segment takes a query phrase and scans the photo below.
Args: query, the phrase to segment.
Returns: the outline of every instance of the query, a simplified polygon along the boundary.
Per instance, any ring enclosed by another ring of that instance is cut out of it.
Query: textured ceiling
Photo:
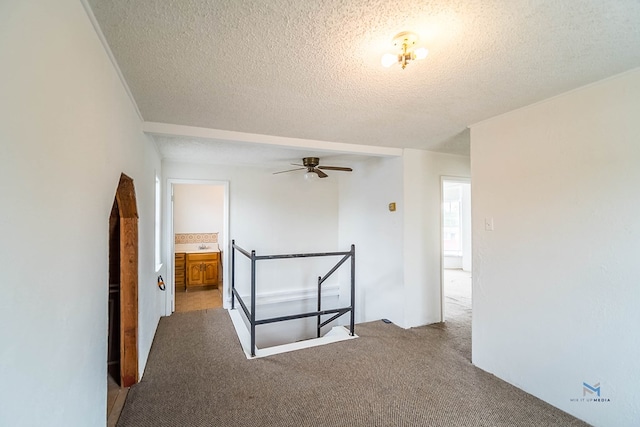
[[[284,0],[198,0],[172,1],[88,0],[145,121],[167,123],[260,134],[369,145],[418,148],[457,154],[469,154],[468,125],[598,80],[640,66],[640,0],[513,0],[505,1],[469,0],[328,0],[316,1]],[[400,67],[382,68],[379,57],[389,50],[391,37],[402,30],[416,31],[430,52],[426,60],[410,64],[404,71]],[[165,139],[159,146],[165,155],[173,140]],[[184,139],[172,148],[186,145]]]

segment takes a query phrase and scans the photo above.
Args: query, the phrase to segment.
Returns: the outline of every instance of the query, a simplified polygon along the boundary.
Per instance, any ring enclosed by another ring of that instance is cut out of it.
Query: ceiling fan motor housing
[[[293,166],[303,166],[303,168],[299,168],[295,169],[282,171],[278,172],[274,172],[274,174],[278,174],[282,173],[291,172],[299,170],[306,168],[308,174],[312,173],[316,174],[320,178],[326,178],[329,176],[324,172],[322,171],[323,169],[339,171],[347,171],[351,173],[352,169],[348,167],[334,166],[319,166],[320,160],[318,157],[302,157],[303,164],[292,163]]]
[[[317,157],[306,157],[302,159],[303,161],[303,165],[306,167],[310,168],[314,168],[319,165],[319,158]]]

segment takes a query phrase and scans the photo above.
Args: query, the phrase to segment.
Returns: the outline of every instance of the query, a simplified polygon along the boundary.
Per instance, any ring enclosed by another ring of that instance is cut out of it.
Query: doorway
[[[129,387],[138,382],[138,350],[137,345],[138,313],[138,217],[135,190],[133,180],[122,173],[109,217],[109,231],[108,322],[107,338],[108,342],[107,367],[107,413],[109,414],[121,389]]]
[[[229,183],[225,181],[189,180],[170,179],[167,184],[169,205],[167,211],[167,253],[168,274],[172,279],[167,304],[167,315],[177,311],[188,311],[222,307],[227,307],[227,296],[229,291],[226,266],[228,261],[229,231]],[[202,258],[203,271],[189,265],[189,258]],[[210,283],[206,281],[209,276],[216,278]],[[207,256],[214,257],[210,261]]]
[[[472,271],[471,230],[471,184],[469,178],[456,178],[442,177],[442,247],[441,261],[442,293],[442,321],[450,320],[462,316],[470,316],[472,299],[472,286],[471,279]]]

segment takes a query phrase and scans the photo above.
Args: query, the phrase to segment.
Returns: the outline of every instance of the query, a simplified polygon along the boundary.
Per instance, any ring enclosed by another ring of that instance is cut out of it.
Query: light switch
[[[389,211],[394,212],[396,209],[396,203],[394,202],[391,203],[390,202],[388,206],[389,210]]]
[[[489,218],[485,218],[485,231],[493,231],[494,229],[494,225],[493,218],[491,217]]]

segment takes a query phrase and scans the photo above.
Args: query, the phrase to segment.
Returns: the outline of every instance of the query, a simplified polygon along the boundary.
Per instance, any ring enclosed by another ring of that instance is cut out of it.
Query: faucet
[[[206,244],[202,244],[197,248],[201,250],[208,249],[208,246],[204,245]]]

